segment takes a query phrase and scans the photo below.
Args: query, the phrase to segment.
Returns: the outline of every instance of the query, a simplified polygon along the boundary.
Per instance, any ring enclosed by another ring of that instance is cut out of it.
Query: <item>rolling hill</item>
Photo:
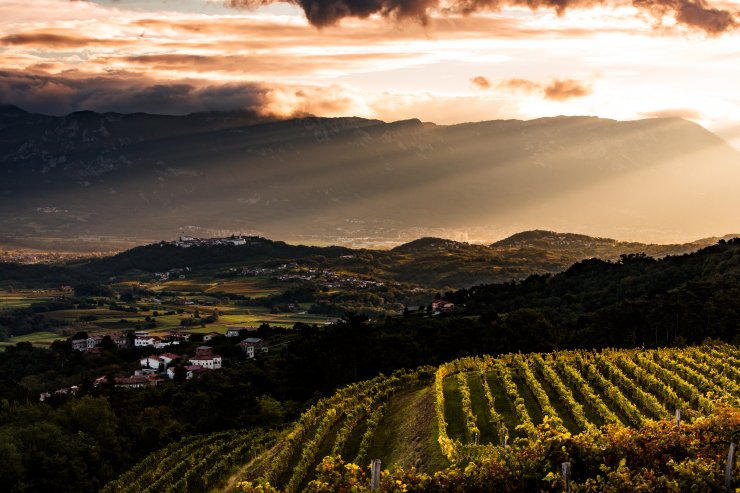
[[[440,289],[447,287],[460,288],[479,284],[498,283],[522,279],[532,274],[557,273],[584,259],[618,260],[621,255],[644,254],[658,258],[689,253],[718,242],[718,238],[709,238],[685,244],[663,245],[619,242],[615,240],[543,231],[523,232],[489,246],[472,244],[430,237],[418,239],[389,250],[352,249],[343,247],[320,247],[289,244],[254,236],[243,246],[222,245],[181,248],[172,243],[163,242],[135,248],[110,257],[94,260],[81,267],[83,271],[111,275],[118,275],[135,270],[152,272],[185,267],[218,270],[218,266],[242,263],[248,265],[266,265],[278,262],[297,261],[304,264],[349,272],[374,278],[416,284],[426,287]]]
[[[89,250],[177,235],[184,230],[201,237],[242,232],[299,241],[346,243],[368,240],[397,243],[432,232],[473,232],[482,238],[539,227],[655,240],[699,238],[734,229],[740,198],[740,155],[720,139],[696,124],[678,119],[654,119],[624,122],[588,117],[557,117],[528,121],[504,120],[445,126],[411,120],[391,123],[357,118],[310,118],[258,123],[251,114],[216,113],[175,116],[78,112],[60,118],[31,114],[14,107],[0,108],[0,236],[6,244]]]
[[[738,373],[734,366],[740,362],[740,353],[735,346],[718,344],[678,349],[587,352],[580,351],[458,359],[435,368],[425,367],[350,385],[309,409],[259,457],[244,458],[236,477],[229,482],[231,491],[321,491],[368,490],[367,463],[376,457],[389,472],[383,473],[384,491],[413,486],[413,491],[533,491],[561,491],[560,463],[568,461],[573,469],[573,488],[602,492],[604,485],[627,491],[636,485],[664,487],[665,491],[684,491],[692,485],[700,491],[716,491],[725,484],[723,453],[740,423]],[[153,477],[164,491],[205,491],[224,482],[226,471],[205,489],[197,473],[191,477],[187,470]],[[195,441],[187,440],[149,458],[133,469],[147,479],[170,453],[188,464],[200,449]],[[102,490],[108,492],[141,491],[130,472]],[[676,409],[681,411],[680,426],[676,426]],[[618,470],[620,475],[602,476],[611,470]],[[343,459],[356,465],[343,466]]]

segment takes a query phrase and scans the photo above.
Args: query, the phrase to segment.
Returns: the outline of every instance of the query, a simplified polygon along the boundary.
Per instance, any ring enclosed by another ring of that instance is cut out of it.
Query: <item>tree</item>
[[[116,345],[113,341],[110,335],[105,335],[102,339],[100,345],[101,348],[106,349],[115,349]]]
[[[184,366],[179,365],[174,367],[173,372],[174,374],[173,381],[178,382],[183,382],[187,380],[187,371]]]

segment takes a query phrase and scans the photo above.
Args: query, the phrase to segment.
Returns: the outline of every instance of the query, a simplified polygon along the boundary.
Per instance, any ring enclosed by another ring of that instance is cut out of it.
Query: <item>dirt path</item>
[[[438,433],[433,390],[431,386],[399,394],[393,398],[389,410],[379,428],[370,453],[376,453],[375,457],[381,457],[384,468],[397,465],[407,468],[414,467],[418,470],[426,472],[433,472],[448,466],[449,464],[442,454],[437,441]]]

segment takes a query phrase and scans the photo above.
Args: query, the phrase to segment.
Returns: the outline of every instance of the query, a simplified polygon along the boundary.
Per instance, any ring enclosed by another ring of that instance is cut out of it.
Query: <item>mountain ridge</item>
[[[477,238],[495,238],[502,231],[530,229],[577,230],[646,238],[701,237],[737,227],[732,211],[740,207],[739,153],[703,127],[680,119],[653,119],[622,122],[594,117],[553,117],[534,120],[495,120],[454,125],[437,125],[414,119],[391,122],[358,118],[305,118],[265,122],[243,113],[212,113],[181,116],[80,112],[58,117],[30,114],[16,108],[0,112],[0,235],[29,239],[116,236],[146,239],[177,234],[184,230],[207,237],[238,231],[294,241],[349,243],[361,237],[398,242],[425,236],[454,236],[455,232],[470,232]]]

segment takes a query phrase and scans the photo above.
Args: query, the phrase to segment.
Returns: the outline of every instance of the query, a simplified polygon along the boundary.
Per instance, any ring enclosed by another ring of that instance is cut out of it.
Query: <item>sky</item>
[[[358,116],[388,121],[415,118],[440,124],[499,119],[527,119],[559,115],[589,115],[624,120],[675,115],[696,121],[740,148],[740,0],[720,0],[710,4],[699,0],[343,0],[111,0],[0,0],[0,103],[17,105],[29,111],[59,115],[78,110],[183,114],[198,111],[247,109],[272,118],[309,114],[324,116]]]

